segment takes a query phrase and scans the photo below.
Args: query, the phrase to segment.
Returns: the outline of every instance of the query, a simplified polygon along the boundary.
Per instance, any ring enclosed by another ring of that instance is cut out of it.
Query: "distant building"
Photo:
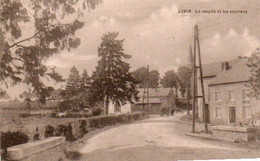
[[[208,122],[215,124],[248,124],[252,121],[259,118],[255,115],[260,112],[260,101],[250,96],[251,89],[246,86],[250,76],[250,70],[247,66],[247,58],[240,58],[233,60],[229,61],[220,63],[208,64],[203,66],[203,75],[204,85],[206,104],[206,114]],[[202,100],[203,99],[199,99],[198,104],[198,114],[201,121],[204,121],[203,117]],[[198,95],[202,95],[201,94],[200,78],[198,77],[197,81],[198,85]]]
[[[114,105],[111,101],[109,104],[108,110],[108,114],[118,114],[127,113],[131,113],[131,105],[128,101],[125,105],[120,106]]]
[[[144,109],[146,113],[151,114],[159,114],[162,107],[163,108],[167,108],[171,109],[176,107],[175,102],[174,91],[170,88],[156,88],[154,89],[150,88],[149,91],[149,99],[147,102],[147,97],[144,98],[144,103],[143,100],[143,89],[139,89],[138,97],[140,98],[139,101],[132,105],[132,110],[133,112],[138,111],[142,111],[143,109],[143,104],[145,108],[146,109]]]

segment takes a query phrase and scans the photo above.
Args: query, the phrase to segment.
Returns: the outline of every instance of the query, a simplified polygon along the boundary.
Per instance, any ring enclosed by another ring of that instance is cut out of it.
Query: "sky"
[[[81,44],[78,48],[71,51],[64,51],[48,59],[44,63],[49,66],[56,66],[58,72],[62,74],[64,78],[67,78],[70,68],[74,65],[81,73],[85,67],[90,76],[96,66],[98,59],[97,48],[101,42],[101,38],[104,33],[108,32],[119,31],[119,39],[124,39],[124,45],[125,53],[133,57],[128,60],[132,70],[149,65],[151,70],[155,69],[159,71],[161,78],[166,71],[174,69],[176,71],[179,66],[184,65],[188,62],[189,49],[190,45],[193,45],[194,25],[197,24],[199,28],[199,32],[202,60],[203,63],[209,63],[234,59],[240,56],[249,56],[256,48],[260,46],[260,6],[260,1],[256,0],[250,0],[246,1],[238,0],[148,0],[103,0],[103,3],[96,7],[95,9],[85,13],[81,20],[85,21],[85,25],[82,29],[78,30],[76,34],[81,40]],[[23,84],[7,90],[8,94],[12,97],[16,97],[26,88]],[[222,13],[195,13],[196,10],[217,11],[221,9]],[[231,11],[240,10],[246,11],[248,13],[223,13],[223,10]],[[181,10],[191,10],[191,13],[180,13]]]

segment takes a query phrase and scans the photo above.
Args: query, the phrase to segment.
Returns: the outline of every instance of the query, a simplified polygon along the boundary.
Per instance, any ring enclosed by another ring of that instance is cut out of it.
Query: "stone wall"
[[[64,156],[65,144],[65,138],[63,137],[49,137],[51,138],[46,138],[46,139],[19,145],[10,147],[7,150],[8,154],[12,160],[23,161],[57,161]]]
[[[234,140],[241,141],[245,141],[247,142],[254,141],[258,140],[258,136],[257,129],[253,127],[240,127],[222,126],[213,126],[212,129],[213,135],[215,138],[224,139],[222,140],[236,141]]]

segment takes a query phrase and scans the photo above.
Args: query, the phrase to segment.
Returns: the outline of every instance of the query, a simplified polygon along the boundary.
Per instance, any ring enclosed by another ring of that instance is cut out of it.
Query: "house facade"
[[[239,62],[239,59],[236,59],[232,60],[223,62],[219,62],[215,63],[207,64],[202,65],[203,73],[204,92],[205,96],[206,112],[206,117],[208,122],[210,122],[209,97],[209,84],[213,82],[218,74],[225,71],[229,70],[232,66],[238,62]],[[196,114],[197,112],[200,121],[203,122],[204,122],[203,109],[203,102],[201,98],[198,98],[196,109]],[[199,69],[197,69],[197,85],[198,89],[197,90],[197,94],[198,96],[202,96],[201,80],[200,79]]]
[[[250,96],[251,89],[247,85],[250,75],[250,70],[247,66],[247,59],[242,58],[234,61],[232,65],[218,73],[216,75],[207,85],[208,110],[209,122],[216,125],[249,125],[254,121],[259,120],[260,108],[260,101],[254,97]],[[202,113],[202,107],[199,107],[199,112]],[[199,118],[202,120],[204,118]],[[199,116],[203,116],[202,114]]]
[[[146,110],[144,111],[148,114],[159,114],[161,110],[161,108],[166,108],[171,109],[176,107],[175,102],[174,91],[170,88],[154,88],[156,89],[149,88],[149,98],[148,100],[146,95],[144,98],[144,103],[143,100],[143,89],[139,89],[138,97],[140,98],[139,101],[132,105],[132,111],[139,111]],[[144,110],[143,108],[144,106]]]

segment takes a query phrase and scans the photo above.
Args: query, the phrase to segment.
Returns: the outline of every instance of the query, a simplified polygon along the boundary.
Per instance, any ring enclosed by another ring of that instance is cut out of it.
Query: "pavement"
[[[150,118],[137,123],[128,124],[116,127],[98,134],[89,139],[80,151],[83,155],[82,160],[91,161],[119,161],[117,160],[124,161],[156,161],[161,160],[165,161],[169,160],[170,161],[182,159],[219,159],[228,158],[232,159],[239,158],[260,158],[260,152],[227,144],[220,141],[207,140],[190,137],[184,134],[191,132],[191,126],[178,119],[184,114],[177,114],[173,116],[162,117],[158,116],[151,116]]]

